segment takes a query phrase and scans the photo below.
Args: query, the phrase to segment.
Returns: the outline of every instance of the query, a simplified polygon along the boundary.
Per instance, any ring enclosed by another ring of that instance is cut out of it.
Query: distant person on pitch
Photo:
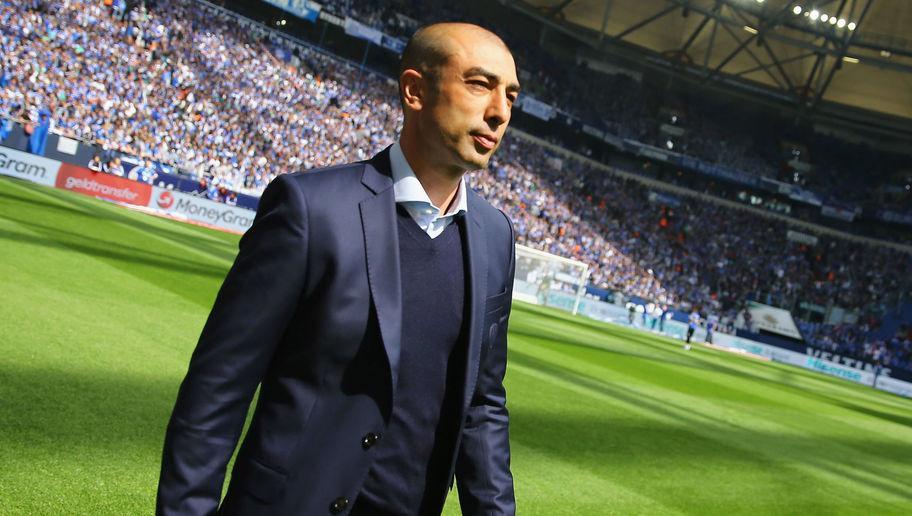
[[[706,331],[705,342],[711,344],[712,344],[713,340],[713,335],[718,326],[718,316],[712,314],[707,317],[706,324]]]
[[[509,219],[466,186],[464,172],[485,167],[504,136],[519,89],[514,59],[503,41],[491,32],[470,24],[444,23],[417,30],[403,53],[398,86],[405,119],[400,140],[368,161],[277,177],[263,194],[255,221],[240,243],[240,251],[221,288],[182,383],[166,433],[157,502],[157,514],[294,515],[439,515],[455,478],[464,515],[513,515],[515,510],[503,379],[506,367],[506,338],[514,276],[514,233]],[[220,499],[227,465],[237,444],[256,387],[261,386],[250,428],[239,450],[225,498]]]
[[[690,349],[689,345],[696,329],[700,321],[700,315],[697,309],[695,307],[689,316],[687,333],[686,338],[687,345],[686,348]]]
[[[664,334],[664,325],[665,321],[669,315],[668,314],[668,305],[662,304],[660,309],[659,326],[659,332]]]

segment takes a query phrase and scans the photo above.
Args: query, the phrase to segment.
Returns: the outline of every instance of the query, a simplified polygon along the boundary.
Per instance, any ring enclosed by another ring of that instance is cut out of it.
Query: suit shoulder
[[[306,185],[317,185],[322,183],[331,182],[360,181],[361,176],[365,166],[364,162],[350,163],[299,171],[283,175],[288,179],[303,187]]]
[[[314,209],[323,206],[330,207],[334,204],[360,200],[363,190],[360,186],[365,164],[361,162],[352,163],[323,168],[295,172],[283,175],[285,181],[293,183],[296,188],[306,199],[309,206]]]
[[[502,210],[494,206],[477,192],[473,190],[473,196],[477,199],[473,207],[481,212],[481,218],[487,227],[495,229],[498,233],[502,233],[511,237],[513,233],[512,222],[508,215]]]

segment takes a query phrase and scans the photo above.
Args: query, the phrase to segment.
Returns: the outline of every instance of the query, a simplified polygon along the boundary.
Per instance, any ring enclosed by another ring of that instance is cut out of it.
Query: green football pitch
[[[686,352],[676,341],[517,302],[511,318],[507,383],[517,504],[520,515],[661,514],[667,513],[912,514],[912,401],[787,366],[754,360],[697,346]],[[219,286],[236,253],[238,237],[129,211],[102,201],[0,177],[0,514],[150,514],[153,510],[164,429],[189,358]],[[445,513],[458,515],[458,501],[451,495]]]

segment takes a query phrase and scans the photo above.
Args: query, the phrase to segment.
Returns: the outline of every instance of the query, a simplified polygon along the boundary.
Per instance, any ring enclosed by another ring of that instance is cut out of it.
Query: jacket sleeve
[[[253,225],[240,240],[238,254],[219,292],[191,359],[166,431],[155,513],[161,515],[184,514],[213,514],[218,508],[228,461],[236,447],[251,400],[299,303],[306,275],[307,241],[307,216],[304,196],[292,177],[278,176],[267,188],[261,198]]]
[[[456,475],[461,510],[464,515],[472,516],[515,515],[515,506],[513,480],[510,468],[510,455],[508,429],[509,420],[503,381],[506,372],[507,350],[507,326],[510,314],[515,266],[515,234],[511,223],[507,220],[510,230],[510,259],[507,280],[507,302],[498,320],[497,333],[479,372],[477,386],[469,407],[456,462]]]

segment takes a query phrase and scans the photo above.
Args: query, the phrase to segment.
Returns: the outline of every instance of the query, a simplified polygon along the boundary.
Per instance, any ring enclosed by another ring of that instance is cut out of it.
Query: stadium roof
[[[511,5],[545,20],[548,24],[591,44],[593,49],[609,51],[623,46],[650,50],[655,62],[679,66],[704,82],[739,77],[772,88],[776,94],[809,111],[814,111],[824,100],[912,119],[912,2],[903,0],[507,0]]]

